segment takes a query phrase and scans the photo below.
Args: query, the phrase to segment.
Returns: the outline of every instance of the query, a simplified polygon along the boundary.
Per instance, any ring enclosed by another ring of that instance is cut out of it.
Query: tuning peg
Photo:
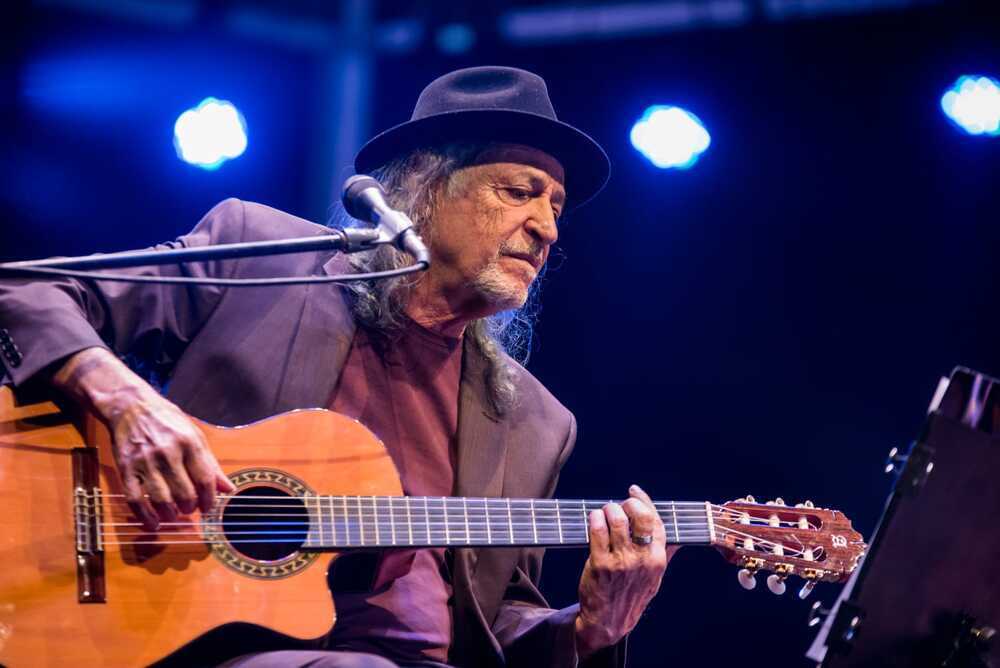
[[[747,503],[752,504],[756,503],[756,502],[755,498],[751,495],[747,495],[743,500]]]
[[[799,598],[804,600],[809,596],[813,589],[815,585],[815,580],[807,580],[799,591],[798,594]]]
[[[888,453],[884,470],[885,474],[891,474],[895,472],[901,471],[909,456],[900,454],[898,447],[893,447]]]
[[[786,586],[783,577],[776,574],[773,574],[767,577],[767,585],[769,590],[776,595],[782,595],[786,590]]]
[[[816,601],[811,607],[808,617],[807,623],[809,627],[814,627],[822,622],[830,613],[830,609],[822,607],[821,601]]]
[[[807,500],[803,503],[799,503],[795,505],[795,508],[813,508],[815,507],[812,501],[811,500]]]
[[[738,573],[738,581],[741,586],[747,590],[753,590],[757,584],[754,571],[743,567]]]

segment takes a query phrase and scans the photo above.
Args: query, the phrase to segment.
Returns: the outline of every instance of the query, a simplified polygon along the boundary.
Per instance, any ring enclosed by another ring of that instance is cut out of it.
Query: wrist
[[[86,408],[107,425],[111,425],[131,407],[147,398],[148,394],[155,391],[106,348],[89,348],[72,355],[52,377],[52,385]]]
[[[585,621],[582,616],[578,614],[574,625],[577,656],[581,660],[585,660],[600,650],[611,645],[614,641],[603,627]]]

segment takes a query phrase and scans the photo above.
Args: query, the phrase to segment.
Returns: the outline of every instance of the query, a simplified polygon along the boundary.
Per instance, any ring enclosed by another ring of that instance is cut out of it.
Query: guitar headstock
[[[793,575],[805,579],[806,583],[798,595],[804,599],[818,581],[843,582],[850,577],[867,547],[860,533],[853,529],[849,520],[839,511],[814,507],[811,501],[788,507],[781,498],[761,504],[749,497],[713,506],[714,535],[712,542],[727,560],[742,567],[739,576],[740,584],[750,590],[756,585],[755,574],[759,571],[772,572],[767,581],[768,587],[775,595],[785,592],[785,578]]]

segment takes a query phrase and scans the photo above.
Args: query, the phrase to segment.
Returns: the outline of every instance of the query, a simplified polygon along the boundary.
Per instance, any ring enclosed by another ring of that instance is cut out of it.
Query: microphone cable
[[[92,271],[37,267],[31,268],[4,268],[5,271],[17,273],[43,274],[47,275],[103,281],[157,284],[239,287],[250,287],[309,284],[342,283],[393,278],[423,271],[428,267],[424,262],[418,262],[413,265],[396,269],[353,274],[343,274],[323,276],[248,278],[240,279],[159,276],[133,276]]]

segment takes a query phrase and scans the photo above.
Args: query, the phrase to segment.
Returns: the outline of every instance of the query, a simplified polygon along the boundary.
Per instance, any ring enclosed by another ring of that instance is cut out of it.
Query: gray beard
[[[483,298],[495,308],[497,312],[521,308],[527,300],[528,290],[512,283],[510,279],[499,266],[498,260],[492,262],[482,269],[472,281],[472,285]]]

